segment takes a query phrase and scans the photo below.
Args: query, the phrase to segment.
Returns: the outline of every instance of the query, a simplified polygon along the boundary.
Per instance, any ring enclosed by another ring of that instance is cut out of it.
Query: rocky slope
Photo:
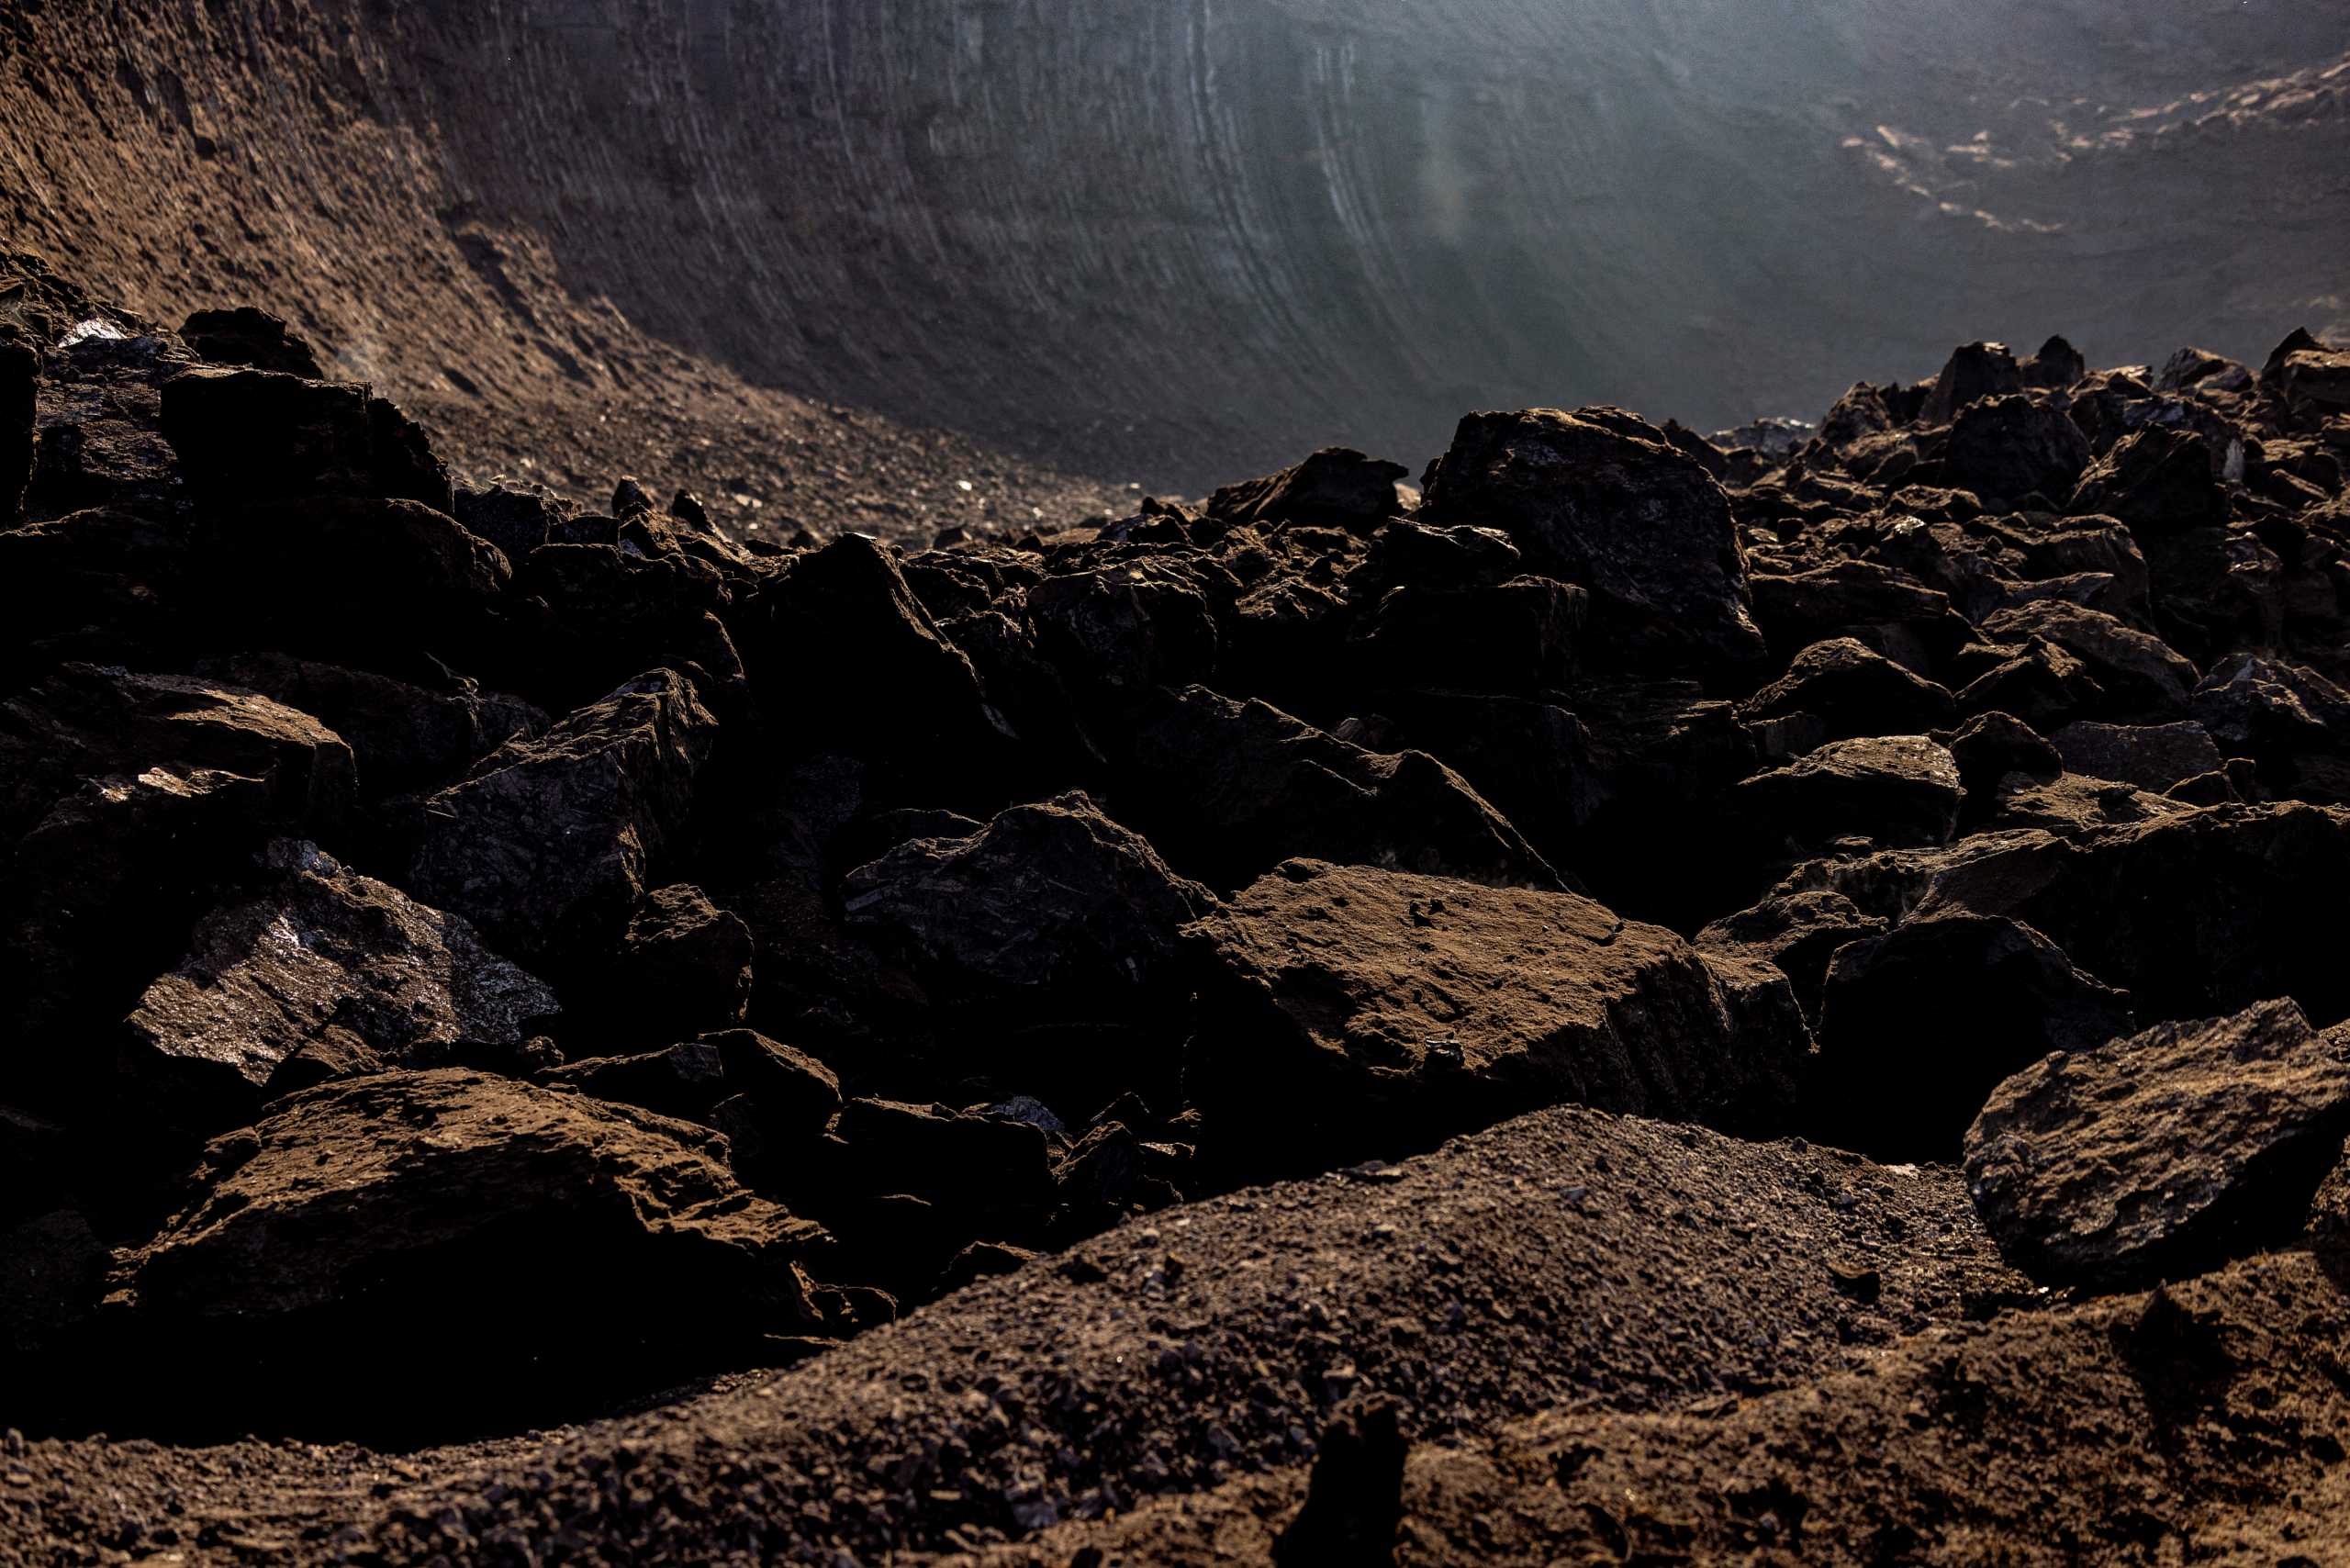
[[[1906,375],[1964,335],[2066,332],[2108,360],[2151,359],[2188,340],[2242,357],[2264,353],[2279,319],[2350,332],[2341,282],[2350,27],[2337,6],[2277,0],[2172,0],[2156,17],[2120,0],[1806,0],[1760,15],[1742,3],[1055,0],[300,0],[258,7],[131,4],[14,6],[0,25],[0,223],[158,319],[261,298],[294,320],[341,375],[375,381],[426,420],[473,473],[542,479],[583,500],[615,469],[657,468],[698,487],[719,514],[789,537],[795,520],[918,538],[974,515],[1063,522],[1115,507],[1061,471],[1189,493],[1334,442],[1425,458],[1464,408],[1615,402],[1713,425],[1821,406],[1854,374]]]
[[[1035,1561],[1542,1562],[1589,1551],[1663,1560],[2154,1562],[2221,1551],[2321,1562],[2343,1503],[2350,1008],[2330,915],[2350,866],[2350,353],[2297,331],[2255,366],[2191,348],[2154,367],[2092,370],[2070,345],[1964,344],[1925,383],[1852,386],[1798,443],[1728,448],[1610,407],[1472,415],[1407,496],[1400,467],[1346,450],[1094,527],[961,531],[929,546],[732,536],[691,492],[618,475],[600,511],[453,476],[426,431],[258,310],[164,330],[24,256],[0,308],[0,930],[1,1562]]]

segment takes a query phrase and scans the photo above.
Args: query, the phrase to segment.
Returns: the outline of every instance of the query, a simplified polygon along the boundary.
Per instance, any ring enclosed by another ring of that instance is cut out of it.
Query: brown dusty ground
[[[1952,1170],[1876,1167],[1821,1148],[1741,1143],[1697,1130],[1562,1108],[1527,1117],[1403,1166],[1266,1188],[1168,1212],[961,1294],[783,1374],[744,1378],[592,1428],[391,1456],[304,1441],[183,1450],[124,1441],[36,1442],[0,1467],[0,1563],[46,1563],[103,1547],[206,1563],[310,1562],[349,1547],[360,1561],[516,1562],[512,1541],[562,1542],[574,1562],[888,1560],[889,1554],[973,1549],[1053,1523],[1294,1468],[1339,1397],[1376,1388],[1403,1399],[1416,1440],[1462,1440],[1549,1409],[1651,1412],[1726,1409],[1740,1398],[1869,1365],[1907,1335],[2044,1299],[1998,1260]]]
[[[2345,1297],[2306,1254],[2255,1260],[2162,1293],[1930,1331],[1860,1365],[1771,1394],[1661,1413],[1559,1413],[1490,1436],[1424,1445],[1407,1462],[1397,1561],[1407,1568],[1469,1568],[1497,1562],[2038,1564],[2216,1562],[2318,1567],[2350,1562],[2350,1365],[2344,1361]],[[1058,1568],[1066,1563],[1192,1565],[1264,1562],[1305,1495],[1305,1471],[1296,1468],[1234,1482],[1205,1495],[1158,1501],[1112,1521],[1068,1524],[1020,1546],[936,1559],[965,1568]]]

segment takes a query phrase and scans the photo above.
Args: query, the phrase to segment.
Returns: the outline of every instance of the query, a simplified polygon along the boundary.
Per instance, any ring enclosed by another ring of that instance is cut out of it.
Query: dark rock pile
[[[1731,452],[1612,409],[1472,415],[1407,505],[1395,465],[1334,449],[1283,473],[1067,533],[744,544],[628,478],[602,514],[453,478],[419,427],[367,389],[322,381],[301,342],[259,312],[207,314],[176,334],[103,310],[54,283],[17,298],[0,371],[0,827],[7,1035],[0,1073],[0,1374],[30,1424],[409,1430],[562,1417],[683,1374],[794,1358],[1140,1214],[1263,1180],[1388,1160],[1559,1103],[1945,1163],[1964,1157],[1986,1221],[2023,1269],[2054,1283],[2139,1283],[2297,1237],[2350,1117],[2340,1034],[2350,990],[2331,913],[2350,873],[2350,356],[2297,334],[2266,364],[2091,371],[2060,341],[2028,361],[1975,343],[1921,386],[1855,386],[1800,444]],[[322,1388],[302,1370],[347,1344],[376,1347],[368,1375]],[[1392,1486],[1392,1417],[1360,1415],[1348,1439]],[[1368,1518],[1333,1469],[1325,1532]]]

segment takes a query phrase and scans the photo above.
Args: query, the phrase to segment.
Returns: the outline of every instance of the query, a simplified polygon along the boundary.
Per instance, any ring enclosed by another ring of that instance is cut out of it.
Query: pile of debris
[[[2041,1283],[2087,1293],[2173,1281],[2267,1248],[2350,1235],[2350,1172],[2328,1178],[2350,1126],[2350,982],[2328,914],[2350,867],[2350,355],[2297,333],[2258,369],[2187,350],[2156,372],[1972,343],[1919,386],[1854,386],[1805,439],[1733,451],[1610,408],[1471,415],[1406,505],[1401,466],[1332,449],[1267,477],[1066,533],[744,543],[628,478],[604,514],[452,477],[423,431],[255,311],[165,330],[90,304],[56,279],[15,298],[0,364],[0,924],[8,1025],[0,1077],[0,1415],[43,1430],[435,1436],[576,1418],[687,1375],[791,1361],[1136,1216],[1273,1179],[1357,1171],[1560,1104],[1952,1166],[2008,1260]],[[1349,1452],[1400,1443],[1385,1408],[1347,1415]]]

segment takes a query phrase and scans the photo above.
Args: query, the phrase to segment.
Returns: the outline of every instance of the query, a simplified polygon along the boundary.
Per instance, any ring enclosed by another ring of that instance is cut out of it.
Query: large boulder
[[[990,704],[968,658],[939,633],[889,553],[870,538],[850,533],[799,557],[749,597],[730,617],[745,662],[782,739],[797,753],[839,745],[859,756],[929,767],[941,756],[955,756],[967,770],[984,764],[1008,739],[1008,727]]]
[[[2120,725],[2085,721],[2062,727],[2048,738],[2069,771],[2092,778],[2121,781],[2156,793],[2221,769],[2224,760],[2203,725],[2188,720],[2165,724]]]
[[[1744,958],[1717,962],[1664,928],[1628,922],[1576,893],[1504,889],[1382,869],[1293,860],[1274,870],[1196,926],[1202,1012],[1188,1080],[1217,1153],[1241,1170],[1260,1170],[1431,1146],[1445,1136],[1539,1106],[1572,1102],[1628,1113],[1766,1128],[1783,1117],[1809,1039],[1784,976]]]
[[[2338,1029],[2318,1033],[2293,1002],[2272,1000],[2229,1017],[2164,1025],[2092,1050],[2051,1055],[2000,1084],[1965,1136],[1965,1170],[1979,1213],[2009,1260],[2044,1283],[2122,1288],[2199,1272],[2231,1257],[2292,1241],[2350,1126],[2350,1036]]]
[[[1993,500],[2012,502],[2032,496],[2057,502],[2071,495],[2091,455],[2088,440],[2062,410],[2018,394],[1975,401],[1959,412],[1949,435],[1943,459],[1946,482]]]
[[[412,890],[439,906],[464,914],[524,961],[559,953],[576,964],[592,962],[613,944],[653,885],[654,868],[689,819],[695,778],[713,743],[717,725],[684,676],[661,668],[568,715],[543,736],[513,739],[477,765],[467,778],[430,798],[412,868]]]
[[[158,765],[232,772],[266,784],[277,819],[290,831],[314,831],[337,825],[351,804],[356,783],[351,748],[316,718],[261,696],[211,680],[72,664],[0,708],[0,840],[22,834],[84,778],[135,775]]]
[[[1740,705],[1741,716],[1753,721],[1807,712],[1822,721],[1829,740],[1876,735],[1916,734],[1950,727],[1955,710],[1951,694],[1854,639],[1840,638],[1813,644],[1798,653],[1783,676]]]
[[[2132,1027],[2130,998],[2079,970],[2045,935],[2014,920],[1952,913],[1905,921],[1886,934],[1841,946],[1829,966],[1818,1017],[1819,1058],[1811,1103],[1821,1135],[1881,1159],[1948,1159],[1971,1117],[1995,1086],[2020,1067],[2048,1052],[2094,1047]]]
[[[1615,409],[1595,408],[1571,413],[1550,409],[1470,415],[1460,422],[1449,451],[1428,470],[1421,518],[1429,523],[1490,526],[1507,532],[1534,570],[1585,588],[1593,595],[1594,643],[1625,664],[1726,676],[1748,670],[1763,656],[1742,554],[1727,499],[1711,476],[1645,421]]]
[[[311,843],[278,839],[263,855],[270,879],[251,895],[213,912],[196,925],[185,958],[150,985],[127,1018],[121,1069],[160,1114],[178,1125],[213,1130],[243,1120],[285,1073],[297,1084],[397,1067],[440,1066],[461,1045],[518,1045],[534,1021],[560,1011],[554,993],[536,979],[485,947],[466,920],[419,904],[388,884],[351,872]]]
[[[980,1072],[1004,1090],[1099,1103],[1130,1089],[1155,1100],[1174,1092],[1187,979],[1179,957],[1181,928],[1216,905],[1210,890],[1172,871],[1146,839],[1107,818],[1081,791],[1006,809],[976,834],[912,839],[849,874],[842,890],[848,935],[869,944],[918,981],[929,1025],[952,1039],[959,1078]]]
[[[1980,399],[2020,392],[2024,383],[2023,373],[2005,343],[1980,341],[1957,347],[1931,384],[1919,418],[1927,424],[1944,424]]]
[[[519,1391],[607,1390],[718,1361],[762,1333],[805,1333],[818,1319],[795,1260],[822,1239],[821,1228],[743,1189],[727,1168],[717,1135],[629,1108],[457,1069],[388,1073],[314,1088],[279,1102],[257,1126],[217,1140],[190,1178],[188,1204],[121,1264],[119,1309],[161,1371],[232,1405],[277,1420],[330,1417],[341,1427],[413,1417],[446,1423]]]
[[[1146,699],[1122,753],[1115,803],[1178,868],[1217,888],[1235,889],[1292,857],[1376,865],[1505,885],[1558,886],[1559,877],[1515,828],[1453,770],[1423,751],[1377,754],[1331,736],[1261,701],[1237,702],[1197,686]]]
[[[207,515],[205,536],[218,623],[214,645],[274,647],[396,673],[420,666],[417,650],[462,667],[477,667],[499,641],[498,616],[513,574],[505,555],[434,508],[408,499],[332,496],[224,509]]]
[[[2158,638],[2096,610],[2058,600],[2043,599],[2015,605],[1990,614],[1982,624],[1985,634],[1998,643],[2023,644],[2037,639],[2052,644],[2081,661],[2101,694],[2095,712],[2077,715],[2123,722],[2161,723],[2187,717],[2189,695],[2199,679],[2194,666]]]
[[[1409,475],[1404,465],[1372,458],[1349,448],[1326,448],[1315,452],[1297,465],[1272,475],[1220,487],[1209,497],[1207,516],[1232,524],[1275,524],[1291,522],[1346,528],[1368,533],[1401,510],[1396,485]]]
[[[1709,924],[1694,938],[1697,946],[1708,952],[1740,954],[1767,963],[1785,974],[1808,1018],[1818,1020],[1828,968],[1837,953],[1852,944],[1884,935],[1890,928],[1887,920],[1864,913],[1847,897],[1828,888],[1774,891],[1751,908]]]
[[[2350,692],[2306,666],[2241,653],[2217,661],[2190,698],[2194,717],[2229,756],[2249,758],[2255,764],[2261,782],[2277,795],[2326,803],[2350,802]]]
[[[1545,577],[1520,576],[1497,584],[1449,588],[1408,585],[1391,588],[1365,611],[1346,646],[1348,655],[1361,662],[1361,674],[1377,685],[1438,687],[1474,691],[1529,692],[1559,685],[1573,671],[1575,642],[1588,616],[1589,599],[1585,591]]]
[[[336,495],[414,500],[446,513],[453,506],[450,476],[420,431],[399,409],[360,386],[319,381],[267,370],[196,367],[170,379],[162,392],[162,432],[177,453],[190,486],[207,499],[234,503],[309,495]]]
[[[754,937],[744,920],[690,884],[678,884],[654,890],[631,918],[619,950],[594,986],[598,1016],[588,1023],[595,1034],[635,1046],[740,1025],[753,988]]]
[[[1755,818],[1767,854],[1791,847],[1796,855],[1819,850],[1844,839],[1861,839],[1886,848],[1947,843],[1954,832],[1965,794],[1953,754],[1924,735],[1908,734],[1850,739],[1823,745],[1785,767],[1749,778],[1734,791],[1740,807]]]
[[[436,790],[462,777],[474,764],[507,741],[542,734],[551,722],[543,711],[520,699],[488,691],[463,678],[445,678],[430,686],[364,670],[264,652],[238,654],[202,661],[196,674],[233,689],[255,692],[329,724],[352,748],[364,793],[375,797]]]
[[[1102,814],[1087,796],[1077,791],[1053,800],[1007,808],[979,833],[964,837],[916,839],[848,875],[844,902],[853,925],[887,931],[919,954],[926,969],[949,983],[982,991],[1024,993],[1044,1003],[1142,991],[1165,979],[1176,955],[1180,927],[1214,907],[1212,893],[1169,870],[1148,842]]]
[[[2188,430],[2155,425],[2131,433],[2082,473],[2070,498],[2070,510],[2076,515],[2095,514],[2116,518],[2144,538],[2223,525],[2229,517],[2228,495],[2212,470],[2210,450],[2201,437]]]
[[[2256,806],[2227,804],[2174,812],[2062,837],[2030,832],[2007,835],[1933,874],[1919,908],[2002,915],[2027,924],[2056,943],[2076,964],[2102,981],[2130,991],[2141,1022],[2209,1016],[2272,998],[2291,997],[2319,1020],[2350,1017],[2350,976],[2341,962],[2332,913],[2350,878],[2350,820],[2336,811],[2298,803]]]

